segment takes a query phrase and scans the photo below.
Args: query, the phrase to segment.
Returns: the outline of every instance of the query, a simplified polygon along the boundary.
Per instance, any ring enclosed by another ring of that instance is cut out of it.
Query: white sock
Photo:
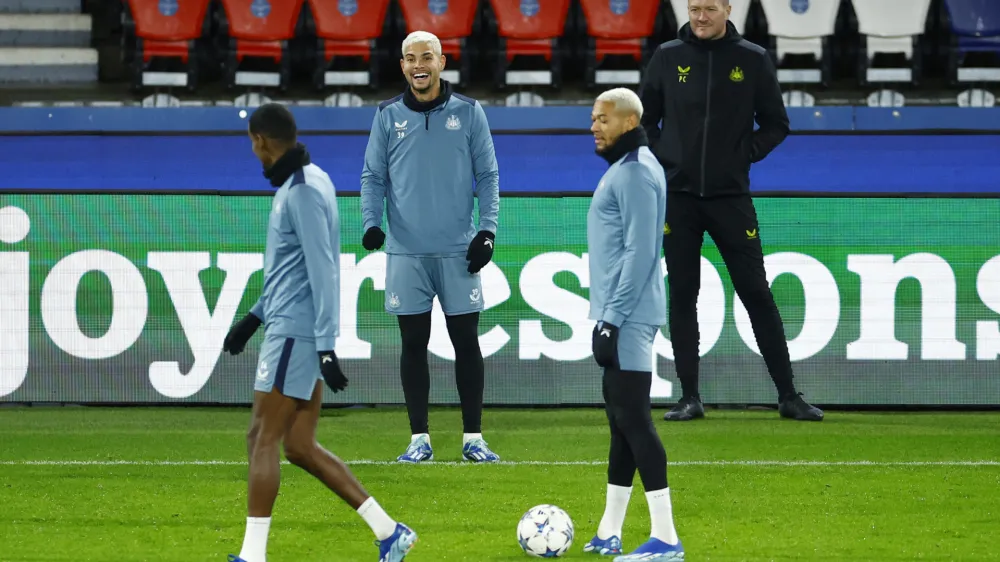
[[[606,540],[614,536],[622,537],[622,529],[626,514],[628,505],[632,491],[632,487],[625,487],[608,484],[607,488],[606,507],[604,514],[600,522],[597,534],[598,538]]]
[[[674,525],[669,487],[663,489],[645,493],[649,504],[651,524],[651,531],[650,536],[671,545],[676,545],[679,541]]]
[[[271,521],[271,517],[248,517],[244,541],[239,557],[247,562],[265,562],[266,558],[266,551],[269,529]]]
[[[427,439],[426,440],[429,445],[430,443],[430,439],[429,434],[425,433],[421,433],[423,434],[413,434],[411,437],[411,443],[416,441],[421,438]]]
[[[357,510],[358,513],[370,527],[378,540],[384,540],[390,537],[395,531],[396,523],[384,510],[373,497],[369,497]]]
[[[463,444],[467,443],[474,439],[482,439],[482,433],[464,433],[463,436]]]

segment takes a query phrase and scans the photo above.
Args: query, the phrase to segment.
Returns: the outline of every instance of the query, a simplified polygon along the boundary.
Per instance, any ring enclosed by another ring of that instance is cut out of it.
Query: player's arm
[[[646,132],[650,147],[656,146],[661,134],[660,122],[663,116],[663,105],[664,101],[663,90],[663,67],[665,63],[665,56],[662,50],[656,49],[646,67],[639,91],[639,96],[642,103],[643,111],[641,125]]]
[[[621,167],[618,173],[624,176],[615,179],[615,193],[621,216],[625,249],[622,264],[622,269],[617,286],[608,303],[601,320],[620,328],[625,320],[632,315],[639,303],[641,291],[648,282],[650,272],[659,267],[656,242],[663,225],[658,223],[659,206],[656,195],[656,184],[650,172],[643,166],[637,163],[630,163]]]
[[[500,198],[499,191],[499,173],[492,136],[486,114],[479,102],[475,102],[470,141],[474,176],[476,181],[476,194],[479,204],[479,231],[487,231],[496,234],[498,226],[498,218]]]
[[[250,310],[250,313],[260,320],[264,320],[264,307],[263,303],[264,299],[264,295],[262,294],[255,303]]]
[[[363,244],[366,249],[371,250],[379,249],[384,241],[385,236],[381,229],[386,191],[389,184],[388,159],[388,130],[383,119],[382,109],[377,109],[371,128],[369,140],[366,149],[364,162],[361,178],[361,202],[363,225],[365,232]]]
[[[335,340],[339,332],[340,301],[336,288],[340,273],[335,262],[335,252],[329,233],[339,229],[339,224],[333,224],[336,220],[330,213],[328,206],[319,191],[309,185],[298,185],[289,190],[286,202],[286,208],[302,249],[312,296],[315,315],[314,335],[317,351],[329,351],[334,349]]]
[[[774,65],[769,54],[763,53],[762,71],[755,81],[754,102],[755,119],[759,127],[752,135],[751,162],[758,162],[762,160],[782,142],[788,136],[790,127],[788,115],[784,103],[780,86]]]

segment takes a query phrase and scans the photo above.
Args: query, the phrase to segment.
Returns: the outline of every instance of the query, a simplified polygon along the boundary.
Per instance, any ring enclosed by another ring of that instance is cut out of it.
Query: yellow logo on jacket
[[[744,73],[739,66],[733,68],[729,76],[730,80],[734,82],[742,82],[744,79]]]
[[[758,238],[758,232],[756,228],[755,229],[749,230],[745,230],[745,234],[747,235],[747,240],[752,240]]]
[[[678,76],[678,81],[686,83],[686,78],[688,77],[691,67],[685,67],[677,66]]]

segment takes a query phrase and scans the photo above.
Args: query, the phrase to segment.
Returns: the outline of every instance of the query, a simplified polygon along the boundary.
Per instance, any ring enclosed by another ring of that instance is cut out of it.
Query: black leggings
[[[603,381],[603,390],[611,436],[608,469],[608,484],[630,488],[637,469],[646,492],[667,488],[667,462],[665,450],[652,422],[650,396],[651,372],[623,371],[605,369]]]
[[[400,363],[400,374],[412,434],[429,433],[428,415],[430,382],[427,352],[431,328],[431,311],[422,314],[398,316],[402,344],[402,351]],[[484,386],[484,364],[478,338],[478,328],[479,312],[446,317],[446,324],[455,352],[455,369],[456,383],[462,410],[464,433],[480,433]]]

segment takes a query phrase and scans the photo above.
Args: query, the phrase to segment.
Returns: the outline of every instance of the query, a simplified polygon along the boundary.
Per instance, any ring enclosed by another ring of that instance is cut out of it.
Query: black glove
[[[619,362],[617,345],[618,341],[619,328],[607,322],[602,322],[595,326],[592,338],[592,350],[594,358],[598,365],[604,368],[617,369],[620,367]]]
[[[348,383],[348,381],[341,369],[337,358],[334,351],[319,351],[318,354],[321,374],[328,387],[336,393],[345,389]]]
[[[233,326],[227,334],[224,340],[223,351],[228,352],[232,355],[238,355],[243,351],[247,343],[263,322],[257,317],[251,313],[247,315]]]
[[[363,237],[362,244],[365,249],[369,251],[373,251],[382,247],[385,241],[386,235],[379,227],[370,227],[365,233]]]
[[[468,273],[477,273],[491,261],[494,249],[494,244],[495,236],[492,232],[486,231],[479,231],[470,244],[467,253],[466,258],[469,262]]]

